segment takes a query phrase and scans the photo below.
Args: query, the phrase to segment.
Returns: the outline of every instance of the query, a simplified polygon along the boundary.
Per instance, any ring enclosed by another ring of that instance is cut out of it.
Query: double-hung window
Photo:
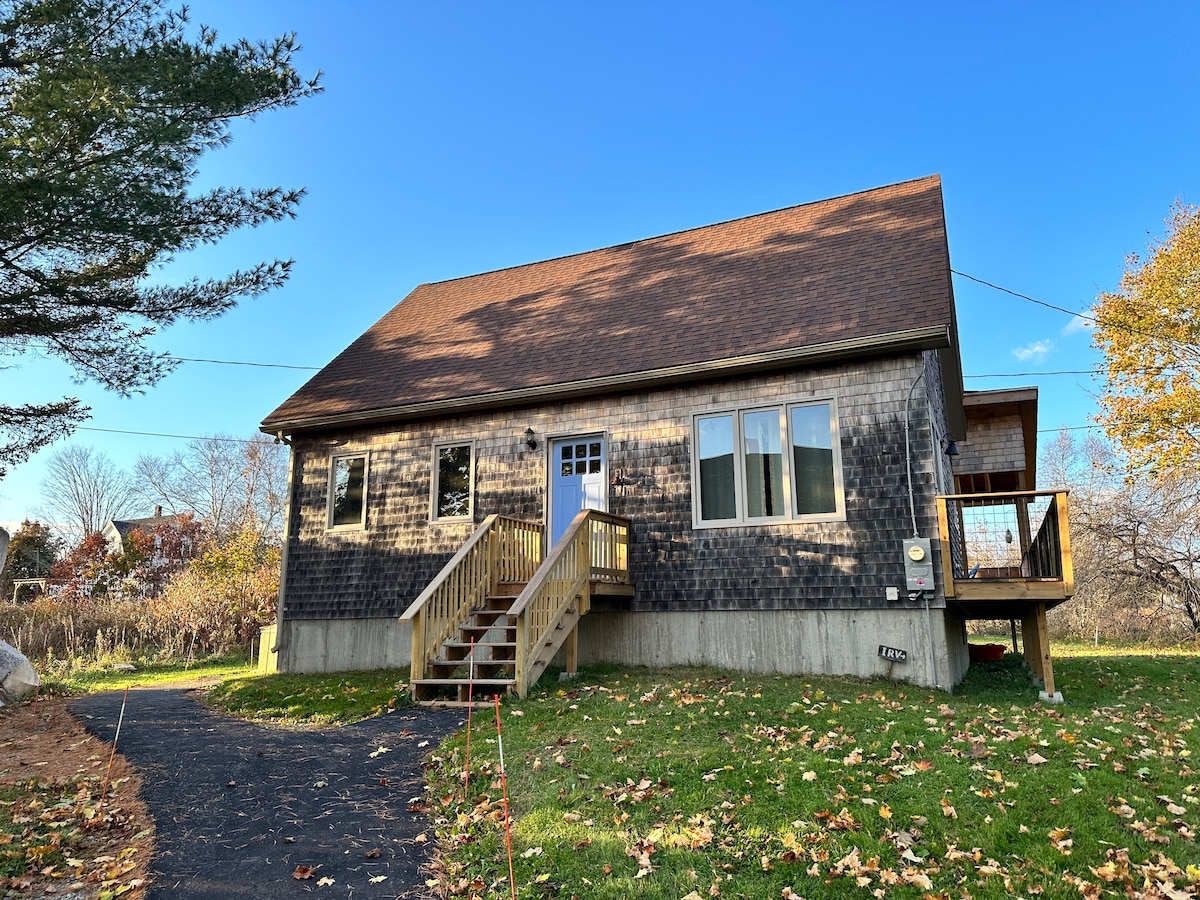
[[[844,502],[836,408],[832,399],[698,414],[694,417],[693,442],[694,526],[710,527],[795,521],[834,520],[844,518]]]
[[[367,453],[345,453],[334,455],[331,460],[328,498],[327,503],[327,527],[331,530],[360,530],[365,528],[368,457]]]
[[[435,444],[433,454],[433,467],[431,483],[431,520],[436,521],[471,520],[473,516],[474,446],[472,442]]]

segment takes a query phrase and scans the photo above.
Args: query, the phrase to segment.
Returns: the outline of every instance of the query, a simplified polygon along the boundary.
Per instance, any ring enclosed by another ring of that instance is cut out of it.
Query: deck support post
[[[1022,617],[1022,643],[1024,660],[1037,681],[1042,682],[1041,657],[1038,649],[1040,643],[1036,633],[1036,614],[1032,611]]]
[[[569,675],[576,675],[578,667],[578,622],[572,627],[568,636],[565,642],[565,672]]]
[[[1039,696],[1044,701],[1052,703],[1059,703],[1064,702],[1061,693],[1057,692],[1055,687],[1046,613],[1046,605],[1043,601],[1035,605],[1033,617],[1038,644],[1036,649],[1041,663],[1043,688]]]

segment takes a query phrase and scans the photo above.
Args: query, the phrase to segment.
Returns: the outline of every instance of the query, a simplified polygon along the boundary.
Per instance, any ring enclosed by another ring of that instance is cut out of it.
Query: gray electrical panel
[[[931,543],[929,539],[921,538],[911,538],[903,540],[903,551],[906,579],[906,587],[909,592],[932,592],[934,588],[933,565],[931,553]]]

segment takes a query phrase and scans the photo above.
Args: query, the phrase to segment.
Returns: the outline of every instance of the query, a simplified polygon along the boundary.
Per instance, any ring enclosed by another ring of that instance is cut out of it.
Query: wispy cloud
[[[1060,334],[1064,336],[1080,333],[1090,333],[1096,325],[1092,319],[1078,316],[1072,316],[1061,330]]]
[[[1040,340],[1023,347],[1012,348],[1012,355],[1021,361],[1028,361],[1041,362],[1050,353],[1053,348],[1053,342],[1049,340]]]

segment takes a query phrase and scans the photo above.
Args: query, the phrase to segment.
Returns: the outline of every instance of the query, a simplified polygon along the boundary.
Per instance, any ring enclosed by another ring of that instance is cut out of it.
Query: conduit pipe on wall
[[[281,654],[285,641],[284,637],[285,593],[287,574],[288,550],[293,518],[294,480],[298,470],[297,461],[298,451],[281,431],[276,436],[277,441],[288,445],[289,451],[286,503],[284,515],[276,622],[276,639],[270,652]]]
[[[906,397],[904,415],[905,454],[907,481],[912,529],[912,537],[919,538],[915,509],[915,499],[912,475],[910,429],[910,409],[911,399],[917,385],[925,376],[924,363],[922,360],[922,369],[910,386]],[[933,686],[939,688],[933,637],[930,601],[928,592],[922,591],[925,607],[930,670],[930,674]]]

